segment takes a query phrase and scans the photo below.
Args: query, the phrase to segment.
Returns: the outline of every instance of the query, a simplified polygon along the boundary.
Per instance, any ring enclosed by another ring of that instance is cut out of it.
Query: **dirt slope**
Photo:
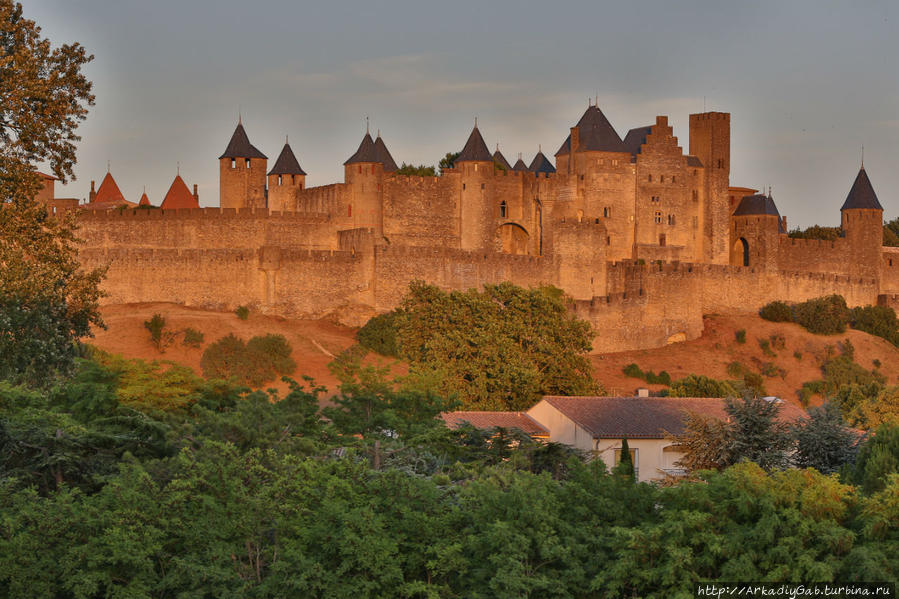
[[[859,331],[848,330],[842,335],[822,336],[811,334],[797,324],[768,322],[755,315],[730,315],[726,316],[709,316],[704,319],[704,330],[701,338],[656,349],[591,356],[597,379],[603,383],[611,394],[631,394],[637,387],[646,386],[652,389],[663,389],[661,385],[647,385],[641,380],[625,376],[621,370],[630,363],[636,363],[645,371],[666,371],[675,379],[694,373],[721,379],[732,379],[727,373],[727,363],[738,361],[758,373],[764,364],[770,362],[785,372],[783,376],[765,377],[765,387],[769,394],[798,401],[798,392],[804,382],[822,378],[820,368],[827,354],[827,347],[831,346],[838,351],[838,343],[848,338],[855,349],[855,361],[867,369],[873,369],[875,359],[881,362],[880,371],[886,376],[890,385],[899,382],[899,349],[884,340]],[[759,340],[768,340],[771,346],[771,336],[783,337],[783,350],[771,347],[774,357],[765,354]],[[742,345],[736,341],[736,332],[742,329],[746,331],[746,342]]]
[[[771,323],[753,315],[706,316],[704,333],[700,339],[655,349],[590,356],[597,378],[611,394],[632,394],[637,387],[647,386],[643,381],[625,376],[621,371],[628,363],[637,363],[643,370],[666,371],[675,379],[692,373],[727,379],[727,363],[738,361],[757,373],[769,361],[784,372],[783,376],[765,377],[765,386],[769,394],[798,401],[798,392],[804,382],[821,378],[820,367],[827,354],[827,348],[849,338],[855,348],[856,361],[868,369],[874,368],[874,359],[881,361],[880,371],[894,384],[899,382],[899,349],[879,338],[858,331],[848,330],[844,335],[820,336],[811,334],[795,324]],[[96,337],[88,341],[105,350],[133,358],[170,360],[190,366],[199,374],[203,347],[231,332],[247,341],[252,336],[273,333],[283,334],[293,347],[293,356],[298,365],[294,378],[307,374],[333,391],[337,382],[326,366],[334,356],[355,343],[355,330],[326,321],[296,320],[253,314],[245,322],[232,313],[203,310],[166,303],[103,306],[102,315],[109,329],[95,331]],[[205,339],[200,349],[184,347],[179,340],[161,354],[153,347],[143,323],[157,312],[166,318],[168,330],[181,330],[190,327],[203,332]],[[772,346],[775,356],[766,356],[758,340],[783,337],[783,350]],[[736,340],[736,331],[746,329],[746,342],[740,345]],[[663,389],[661,385],[648,385],[653,389]],[[283,384],[273,385],[283,390]]]

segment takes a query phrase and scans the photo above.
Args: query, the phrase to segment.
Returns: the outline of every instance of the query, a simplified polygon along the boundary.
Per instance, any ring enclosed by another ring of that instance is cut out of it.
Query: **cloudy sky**
[[[706,109],[732,113],[732,184],[757,188],[771,184],[779,208],[792,225],[839,224],[838,210],[857,172],[863,144],[866,168],[889,218],[899,217],[899,14],[895,1],[835,2],[826,0],[751,2],[671,1],[596,2],[467,1],[295,2],[208,0],[25,0],[25,12],[54,43],[78,41],[96,56],[86,70],[98,99],[81,131],[76,180],[58,191],[57,196],[86,198],[91,179],[101,180],[108,163],[127,199],[137,201],[145,185],[152,203],[159,204],[179,165],[187,184],[199,184],[201,205],[218,205],[218,162],[241,112],[250,140],[274,162],[287,134],[311,186],[343,181],[342,162],[356,150],[369,116],[373,134],[378,128],[397,162],[435,164],[446,152],[461,149],[476,117],[486,141],[513,161],[520,151],[528,163],[540,146],[554,154],[593,96],[622,137],[632,127],[654,123],[655,115],[668,115],[683,148],[688,148],[688,114]]]

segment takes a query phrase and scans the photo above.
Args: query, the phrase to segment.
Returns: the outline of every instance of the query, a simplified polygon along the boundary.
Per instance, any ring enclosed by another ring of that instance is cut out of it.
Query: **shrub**
[[[655,372],[651,371],[644,372],[637,364],[631,363],[624,367],[623,371],[625,375],[643,380],[650,384],[661,384],[666,386],[671,384],[671,376],[665,371],[660,371],[657,375]]]
[[[734,378],[738,378],[742,377],[746,369],[744,365],[737,361],[732,361],[727,366],[727,371],[728,375]]]
[[[745,329],[740,329],[735,332],[735,336],[737,343],[742,344],[746,343],[746,333]]]
[[[803,356],[803,355],[800,351],[796,350],[798,351],[794,351],[793,356],[795,359],[801,361]]]
[[[795,321],[809,331],[815,334],[827,335],[843,333],[850,318],[850,313],[844,298],[836,294],[806,301],[795,306]]]
[[[767,395],[762,375],[746,370],[743,375],[743,385],[745,390],[758,397],[762,397]]]
[[[733,397],[738,395],[737,390],[728,381],[721,381],[702,375],[691,374],[686,377],[672,383],[669,393],[670,397]]]
[[[783,378],[787,372],[777,366],[772,362],[767,362],[762,365],[761,372],[762,375],[769,378],[779,377]]]
[[[243,320],[247,320],[250,312],[248,307],[243,305],[236,308],[235,313],[239,319]]]
[[[774,301],[767,304],[760,309],[759,314],[763,319],[774,322],[792,322],[794,318],[792,308],[786,303],[782,301]]]
[[[297,367],[291,356],[292,350],[286,339],[281,335],[269,335],[254,337],[247,343],[230,333],[206,348],[201,359],[201,367],[206,378],[233,379],[241,384],[258,387],[280,375],[290,374]]]
[[[777,333],[769,336],[769,340],[772,348],[778,350],[782,350],[786,349],[784,335]]]
[[[156,312],[149,321],[144,321],[144,326],[150,332],[151,341],[156,348],[161,351],[162,347],[163,332],[166,324],[165,318],[160,314]]]
[[[184,335],[182,343],[183,345],[196,348],[200,347],[204,340],[204,335],[203,333],[192,328],[188,327],[183,331]]]
[[[397,320],[399,316],[399,312],[395,310],[390,312],[373,317],[357,332],[356,337],[360,345],[381,355],[393,357],[399,357],[399,349],[397,343]]]
[[[895,345],[899,345],[899,321],[894,310],[886,306],[867,306],[853,308],[850,312],[850,324],[854,328],[885,339]]]
[[[759,345],[765,355],[769,357],[774,357],[776,356],[775,352],[771,349],[771,345],[769,339],[759,339]]]
[[[875,369],[879,369],[882,365],[881,361],[878,359],[874,359],[873,362],[872,362],[875,368]]]

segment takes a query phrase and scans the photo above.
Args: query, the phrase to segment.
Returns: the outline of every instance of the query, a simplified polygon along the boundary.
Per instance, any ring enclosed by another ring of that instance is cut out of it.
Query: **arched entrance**
[[[735,243],[732,249],[731,264],[739,266],[749,266],[750,259],[749,252],[749,244],[745,238],[741,237]]]
[[[501,251],[508,254],[523,255],[527,255],[529,236],[525,229],[519,225],[512,223],[507,223],[500,226],[497,231],[497,236],[501,243]]]

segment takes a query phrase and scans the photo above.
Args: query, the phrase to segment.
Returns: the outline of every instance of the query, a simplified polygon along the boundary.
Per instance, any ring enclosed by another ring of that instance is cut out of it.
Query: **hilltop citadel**
[[[899,248],[882,247],[882,208],[862,166],[841,207],[841,236],[835,241],[791,239],[771,196],[730,184],[730,113],[714,112],[689,115],[689,152],[684,152],[664,115],[648,126],[633,128],[622,139],[599,108],[591,104],[555,154],[555,165],[540,151],[531,164],[510,165],[498,150],[491,155],[476,124],[454,164],[436,177],[401,176],[382,138],[366,133],[356,152],[345,163],[344,183],[306,188],[305,173],[287,142],[271,168],[239,122],[220,160],[220,208],[200,208],[196,185],[192,194],[179,174],[158,211],[124,201],[110,173],[79,211],[82,262],[86,266],[110,266],[104,286],[109,303],[167,301],[218,309],[249,305],[264,312],[288,316],[329,317],[354,326],[397,305],[412,279],[421,279],[447,289],[465,289],[508,280],[520,285],[554,284],[574,298],[574,310],[596,327],[595,352],[654,347],[700,336],[703,313],[755,310],[772,299],[797,301],[832,293],[842,294],[850,304],[896,304],[899,291]],[[77,201],[54,199],[51,179],[41,197],[53,212],[75,208]],[[836,210],[844,190],[835,190],[832,198],[822,198],[822,208]]]

